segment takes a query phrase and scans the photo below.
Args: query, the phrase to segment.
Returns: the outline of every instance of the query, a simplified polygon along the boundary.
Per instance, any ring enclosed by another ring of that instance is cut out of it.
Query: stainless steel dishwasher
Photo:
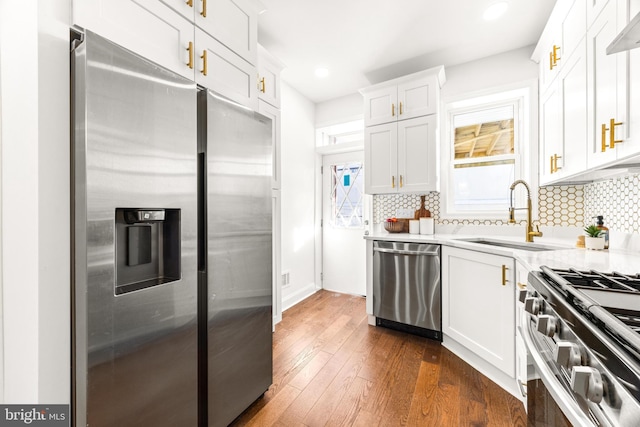
[[[440,245],[384,241],[373,241],[373,311],[377,325],[401,330],[442,341],[441,304]]]

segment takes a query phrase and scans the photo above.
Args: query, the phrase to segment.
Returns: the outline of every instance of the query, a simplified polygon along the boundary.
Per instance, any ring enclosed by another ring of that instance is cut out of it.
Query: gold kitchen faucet
[[[533,242],[535,237],[540,237],[544,234],[539,230],[539,228],[536,224],[536,231],[533,230],[532,217],[532,210],[531,193],[529,185],[523,180],[516,180],[510,187],[510,196],[509,219],[509,223],[515,223],[515,210],[527,209],[527,222],[525,238],[525,242]],[[519,183],[525,186],[527,193],[527,208],[515,208],[513,205],[513,192],[515,188]]]

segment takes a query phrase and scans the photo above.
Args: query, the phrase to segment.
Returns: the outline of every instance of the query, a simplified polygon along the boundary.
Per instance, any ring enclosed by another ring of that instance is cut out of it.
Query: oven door
[[[553,357],[553,347],[552,340],[548,339],[538,332],[536,321],[531,315],[527,314],[521,332],[534,369],[529,371],[527,382],[527,409],[529,426],[552,426],[556,427],[571,426],[596,426],[588,414],[588,409],[583,408],[576,400],[565,379],[563,373],[559,371]]]

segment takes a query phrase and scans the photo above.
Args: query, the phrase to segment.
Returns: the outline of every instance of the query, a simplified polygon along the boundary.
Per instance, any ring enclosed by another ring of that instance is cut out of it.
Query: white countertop
[[[580,270],[597,270],[603,272],[609,272],[614,271],[625,274],[640,274],[640,254],[636,251],[613,249],[598,251],[575,247],[576,238],[562,237],[550,237],[536,238],[533,244],[554,247],[554,250],[538,251],[533,251],[514,249],[465,241],[464,239],[484,238],[527,245],[523,236],[484,234],[443,234],[426,235],[403,233],[389,233],[384,230],[371,233],[363,238],[370,240],[379,240],[438,244],[499,255],[510,256],[523,264],[530,270],[537,270],[542,264],[552,268],[574,268]]]

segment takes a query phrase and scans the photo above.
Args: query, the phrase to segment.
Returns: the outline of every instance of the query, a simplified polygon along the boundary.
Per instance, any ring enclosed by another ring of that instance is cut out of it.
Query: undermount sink
[[[456,239],[456,240],[492,246],[502,247],[507,248],[519,250],[532,251],[549,251],[566,249],[565,247],[548,245],[544,244],[534,243],[520,243],[508,241],[490,239],[486,238],[467,238],[463,239]]]

